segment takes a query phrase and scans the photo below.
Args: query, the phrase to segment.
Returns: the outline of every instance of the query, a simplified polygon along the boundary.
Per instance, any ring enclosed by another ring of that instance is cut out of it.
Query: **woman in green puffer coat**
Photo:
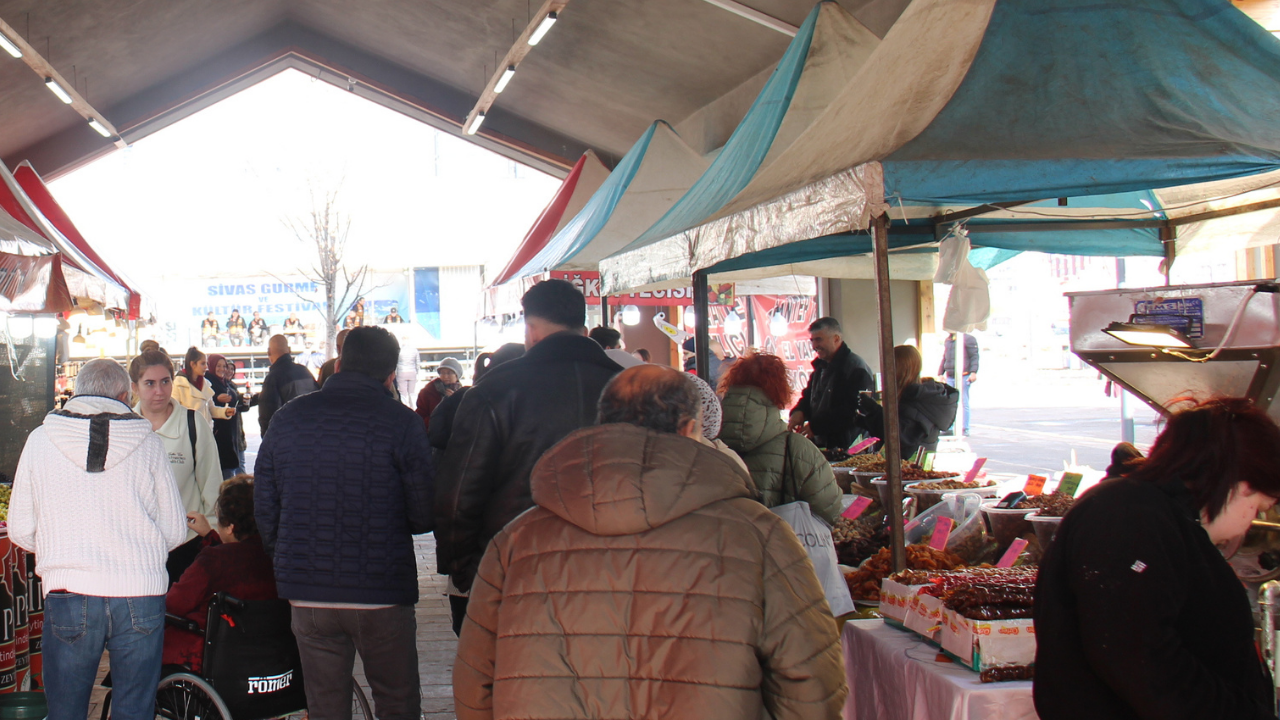
[[[719,438],[743,458],[767,508],[799,500],[807,502],[815,514],[833,526],[841,511],[841,494],[830,465],[816,446],[804,436],[789,431],[780,411],[787,407],[791,396],[785,365],[777,355],[758,353],[738,360],[724,375],[720,387],[723,392],[723,420]]]

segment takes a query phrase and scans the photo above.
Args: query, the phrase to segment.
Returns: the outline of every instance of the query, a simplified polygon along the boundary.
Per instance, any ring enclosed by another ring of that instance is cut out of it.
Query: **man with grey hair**
[[[659,365],[642,365],[622,371],[605,388],[598,403],[600,425],[577,430],[547,451],[532,470],[530,485],[534,507],[507,524],[488,546],[473,584],[452,678],[458,720],[492,718],[495,708],[512,717],[713,717],[794,719],[838,716],[847,691],[836,626],[804,548],[786,522],[759,503],[749,474],[718,450],[697,441],[701,399],[686,375]]]
[[[41,426],[29,435],[18,464],[8,515],[9,539],[37,556],[37,572],[46,588],[45,615],[50,631],[44,644],[44,677],[50,719],[85,717],[103,650],[109,651],[113,684],[113,714],[117,717],[150,717],[154,711],[155,691],[160,678],[168,553],[187,539],[186,515],[161,438],[152,431],[151,423],[129,410],[130,379],[125,369],[112,359],[96,359],[85,364],[76,377],[76,393],[63,409],[50,412]]]
[[[854,441],[859,429],[858,418],[859,397],[861,392],[869,392],[875,389],[874,377],[869,366],[844,343],[840,323],[834,317],[822,317],[809,326],[810,337],[816,357],[812,362],[813,371],[799,401],[790,413],[789,426],[791,430],[803,433],[821,448],[836,449],[847,449]]]

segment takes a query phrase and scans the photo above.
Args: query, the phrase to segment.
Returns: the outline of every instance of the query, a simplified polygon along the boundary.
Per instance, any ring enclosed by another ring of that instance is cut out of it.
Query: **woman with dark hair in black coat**
[[[1271,682],[1254,643],[1254,625],[1248,596],[1220,550],[1242,537],[1258,513],[1271,507],[1280,495],[1280,427],[1247,399],[1224,399],[1205,403],[1173,415],[1146,460],[1124,475],[1088,490],[1065,517],[1040,566],[1034,612],[1037,643],[1034,697],[1040,720],[1115,719],[1273,720],[1277,717]]]
[[[208,358],[208,369],[204,377],[212,388],[215,405],[236,408],[236,412],[228,419],[213,418],[214,438],[218,448],[220,463],[224,479],[245,473],[244,462],[244,453],[246,446],[242,425],[241,415],[249,409],[249,404],[238,391],[232,379],[235,372],[234,364],[223,356],[218,354],[211,354]]]

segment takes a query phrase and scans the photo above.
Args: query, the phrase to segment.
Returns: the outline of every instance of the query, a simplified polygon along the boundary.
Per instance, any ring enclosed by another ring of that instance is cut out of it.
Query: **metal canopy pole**
[[[885,508],[890,522],[892,563],[895,572],[905,569],[906,562],[902,505],[901,458],[897,378],[895,366],[889,269],[888,262],[889,251],[888,216],[882,215],[874,219],[873,229],[875,278],[877,294],[880,360],[882,381],[882,401],[884,420],[883,452],[886,465],[885,480],[888,486],[890,507]]]
[[[709,375],[709,313],[708,280],[707,274],[703,271],[695,271],[693,275],[693,284],[695,319],[695,342],[696,370],[698,377],[714,385]]]

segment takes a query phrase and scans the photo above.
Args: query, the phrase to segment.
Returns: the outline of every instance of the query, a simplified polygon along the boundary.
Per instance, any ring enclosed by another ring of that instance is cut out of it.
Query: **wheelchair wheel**
[[[357,682],[353,680],[353,689],[352,716],[353,720],[374,720],[373,712],[370,705],[361,688]]]
[[[217,693],[207,681],[191,673],[176,673],[162,679],[157,689],[156,717],[168,720],[232,720],[231,714]]]

